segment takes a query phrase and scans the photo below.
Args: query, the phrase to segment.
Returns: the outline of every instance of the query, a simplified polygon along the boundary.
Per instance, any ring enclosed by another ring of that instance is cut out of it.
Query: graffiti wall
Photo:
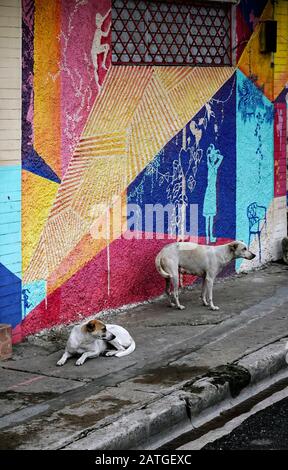
[[[283,138],[286,109],[274,119],[274,101],[283,91],[287,78],[282,68],[281,57],[276,55],[277,88],[274,84],[269,58],[261,56],[262,66],[258,68],[256,44],[260,26],[255,18],[270,14],[271,2],[241,2],[237,9],[238,66],[210,67],[111,65],[111,5],[109,0],[23,0],[22,218],[22,252],[23,266],[21,335],[26,335],[54,325],[76,320],[100,311],[146,300],[162,293],[164,286],[155,269],[154,258],[162,246],[174,239],[192,239],[204,244],[220,244],[238,238],[248,242],[257,255],[255,263],[259,264],[271,259],[269,232],[273,226],[274,182],[278,185],[281,172],[276,173],[274,158],[274,138]],[[172,208],[159,225],[153,214],[156,204]],[[287,45],[281,38],[285,28],[283,23],[279,42],[279,55]],[[247,269],[246,264],[238,262],[235,269]],[[283,197],[283,184],[276,197]],[[151,217],[142,217],[148,209]],[[187,276],[186,283],[194,282]]]

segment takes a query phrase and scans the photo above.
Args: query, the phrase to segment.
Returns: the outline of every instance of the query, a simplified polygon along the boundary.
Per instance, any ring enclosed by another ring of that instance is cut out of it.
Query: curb
[[[246,356],[234,363],[216,367],[203,377],[186,382],[180,389],[138,410],[126,414],[113,423],[96,430],[92,430],[72,443],[61,448],[65,450],[107,450],[150,449],[162,445],[175,437],[193,429],[196,421],[203,412],[208,413],[213,410],[213,406],[218,405],[228,399],[231,408],[234,404],[235,398],[239,401],[242,392],[247,392],[254,385],[260,384],[263,380],[274,377],[279,372],[288,367],[285,358],[287,351],[285,347],[288,339],[282,339]]]

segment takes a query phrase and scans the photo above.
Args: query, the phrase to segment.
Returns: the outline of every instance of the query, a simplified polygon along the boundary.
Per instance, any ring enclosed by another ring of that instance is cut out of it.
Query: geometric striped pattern
[[[125,153],[121,156],[107,157],[101,157],[93,160],[81,183],[81,185],[76,192],[72,203],[72,207],[75,212],[86,221],[92,222],[103,213],[103,208],[99,207],[97,211],[97,205],[108,204],[110,205],[113,201],[113,197],[120,195],[123,189],[127,187],[127,159]]]
[[[107,74],[103,88],[88,119],[86,127],[83,133],[83,137],[95,136],[99,134],[110,133],[121,130],[125,131],[129,125],[136,109],[149,82],[153,74],[153,67],[130,67],[124,66],[114,67],[112,66]]]
[[[126,148],[125,137],[125,131],[121,132],[114,132],[113,134],[109,133],[95,136],[96,137],[85,137],[81,138],[79,143],[75,151],[75,157],[79,156],[80,157],[91,156],[95,157],[97,156],[101,157],[121,155],[125,152]]]
[[[67,209],[71,204],[75,191],[79,186],[86,172],[90,165],[90,157],[87,156],[79,157],[78,156],[73,158],[73,164],[68,167],[65,180],[65,184],[61,184],[55,201],[53,206],[51,210],[51,215],[52,217],[58,214],[59,212],[67,210]]]
[[[97,204],[111,204],[114,196],[122,193],[133,180],[173,136],[182,129],[185,125],[234,73],[234,67],[205,68],[171,67],[111,66],[105,80],[104,85],[96,101],[62,182],[39,244],[31,264],[25,276],[29,281],[39,279],[38,261],[42,250],[42,242],[45,237],[47,268],[49,275],[89,230],[90,225],[101,215],[97,211]]]
[[[31,282],[36,279],[47,279],[50,273],[54,271],[64,257],[66,257],[73,248],[81,239],[87,231],[90,226],[84,221],[71,209],[67,209],[56,216],[48,220],[41,237],[41,239],[28,268],[24,275],[25,283]]]
[[[47,290],[49,294],[59,287],[76,273],[90,260],[98,253],[107,246],[107,240],[101,239],[95,239],[95,231],[96,227],[92,224],[89,230],[70,252],[68,256],[60,263],[47,279]],[[110,212],[110,233],[108,234],[110,237],[108,244],[122,235],[120,234],[126,231],[127,223],[127,203],[126,190],[124,193],[113,203],[113,211]],[[105,215],[97,221],[97,226],[102,225],[106,233],[107,221],[107,216]]]

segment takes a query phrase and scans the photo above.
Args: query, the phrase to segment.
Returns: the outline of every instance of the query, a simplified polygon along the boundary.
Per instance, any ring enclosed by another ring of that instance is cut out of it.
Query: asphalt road
[[[238,427],[229,434],[213,442],[208,444],[201,449],[206,450],[273,450],[288,449],[288,397],[251,416]]]

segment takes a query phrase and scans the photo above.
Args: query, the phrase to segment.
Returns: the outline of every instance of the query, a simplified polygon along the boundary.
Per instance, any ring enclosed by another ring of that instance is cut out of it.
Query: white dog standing
[[[126,329],[118,325],[110,324],[105,324],[98,320],[92,320],[87,323],[74,326],[68,339],[64,354],[57,363],[57,365],[61,366],[65,364],[67,359],[74,355],[81,354],[80,358],[76,361],[76,365],[81,365],[85,362],[87,358],[94,358],[101,355],[122,357],[132,353],[136,347],[135,342]]]
[[[179,278],[179,272],[199,276],[203,278],[203,284],[201,298],[204,306],[208,306],[213,310],[218,310],[219,308],[213,304],[213,284],[216,277],[228,263],[237,258],[242,258],[252,260],[256,255],[251,252],[243,242],[239,241],[234,241],[227,244],[215,246],[200,245],[190,242],[177,242],[166,245],[158,254],[155,260],[156,268],[161,275],[166,279],[166,290],[171,306],[175,306],[181,310],[185,308],[179,301],[179,294],[178,290]],[[173,285],[173,295],[175,303],[171,300],[171,293],[170,291],[171,281]]]

